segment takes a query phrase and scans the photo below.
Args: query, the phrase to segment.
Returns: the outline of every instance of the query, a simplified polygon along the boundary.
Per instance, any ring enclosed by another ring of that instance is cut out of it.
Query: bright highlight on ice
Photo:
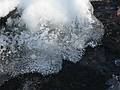
[[[75,63],[79,61],[84,53],[85,52],[85,48],[89,45],[94,47],[104,34],[103,28],[101,23],[94,17],[93,12],[93,8],[89,0],[0,0],[0,17],[2,17],[6,16],[9,12],[13,10],[17,7],[18,8],[18,12],[20,15],[20,17],[8,18],[6,24],[7,24],[7,28],[3,28],[1,29],[0,38],[0,47],[1,45],[0,54],[0,73],[3,74],[10,73],[8,74],[15,75],[22,74],[32,72],[38,72],[44,74],[44,75],[53,73],[57,73],[62,67],[62,60],[67,60],[71,61]],[[10,35],[6,34],[10,32]]]

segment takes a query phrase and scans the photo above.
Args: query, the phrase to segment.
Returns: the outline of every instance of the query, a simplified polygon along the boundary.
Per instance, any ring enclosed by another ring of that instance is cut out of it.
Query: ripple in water
[[[56,73],[60,71],[62,67],[62,62],[63,60],[67,60],[71,61],[75,63],[79,61],[82,57],[85,51],[85,47],[89,45],[93,47],[97,45],[104,33],[103,27],[101,23],[94,17],[93,12],[93,8],[89,1],[90,0],[35,0],[22,0],[18,2],[14,6],[18,5],[17,6],[17,10],[14,15],[13,15],[7,19],[6,26],[1,28],[0,33],[0,74],[8,74],[14,76],[20,74],[22,74],[32,72],[38,72],[43,74],[44,75],[49,74]],[[5,8],[6,12],[12,11]],[[17,0],[10,0],[14,2]],[[1,5],[4,2],[0,2]],[[6,13],[2,15],[6,15],[8,13]],[[7,4],[9,6],[10,4],[11,3]]]

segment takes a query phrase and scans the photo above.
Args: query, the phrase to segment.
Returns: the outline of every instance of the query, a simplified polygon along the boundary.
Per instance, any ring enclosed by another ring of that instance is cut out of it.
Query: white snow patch
[[[0,0],[0,17],[3,17],[7,15],[8,13],[9,15],[9,12],[13,10],[18,6],[19,2],[19,0]]]

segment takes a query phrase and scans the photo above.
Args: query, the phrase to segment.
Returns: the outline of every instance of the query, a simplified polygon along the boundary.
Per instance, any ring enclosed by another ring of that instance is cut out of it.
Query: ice
[[[10,9],[4,9],[8,12],[6,13],[0,11],[0,15],[3,17],[4,16],[8,13],[17,6],[18,10],[17,12],[20,14],[20,17],[9,17],[7,20],[6,24],[7,24],[5,28],[3,27],[0,32],[0,47],[1,45],[0,54],[0,58],[2,58],[0,61],[0,73],[3,74],[8,74],[12,76],[32,72],[38,72],[43,74],[44,75],[52,74],[53,73],[57,73],[61,70],[62,66],[62,62],[63,60],[67,60],[71,61],[75,63],[79,61],[80,61],[85,52],[85,47],[90,46],[95,47],[102,37],[104,33],[103,26],[100,21],[99,21],[94,17],[93,12],[93,8],[89,1],[90,0],[22,0],[17,4],[13,4],[17,1],[11,0],[11,1],[15,2],[10,4],[5,3],[5,5],[2,9],[12,5],[14,8]],[[1,5],[5,2],[0,2]]]
[[[115,65],[118,66],[120,66],[120,59],[116,59],[115,61]]]
[[[106,86],[107,85],[110,87],[106,90],[120,90],[120,87],[119,76],[113,75],[111,79],[106,82]]]

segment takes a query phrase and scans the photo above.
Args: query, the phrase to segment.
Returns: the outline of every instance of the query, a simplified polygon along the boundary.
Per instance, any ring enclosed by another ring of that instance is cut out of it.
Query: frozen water
[[[116,66],[120,66],[120,59],[116,59],[118,60],[115,60],[115,64]]]
[[[105,83],[109,86],[108,90],[120,90],[120,87],[119,76],[113,75],[113,77]]]
[[[20,74],[22,74],[32,72],[38,72],[43,74],[43,75],[55,73],[59,72],[60,69],[61,71],[62,65],[62,60],[67,60],[71,61],[75,63],[79,61],[84,53],[85,52],[85,48],[89,45],[93,47],[94,47],[101,38],[103,36],[104,32],[102,24],[94,17],[93,12],[93,8],[89,1],[90,0],[21,0],[18,4],[12,5],[14,7],[17,5],[18,9],[18,13],[19,13],[21,17],[17,17],[13,18],[12,17],[8,18],[7,23],[6,21],[7,26],[2,28],[0,32],[0,47],[1,45],[0,54],[0,73],[3,74],[7,73],[13,76]],[[0,11],[0,17],[2,17],[6,15],[6,14],[14,8],[12,8],[11,10],[7,9],[4,9],[8,12],[7,13]],[[4,3],[6,7],[11,5],[5,3],[5,2],[0,2],[0,4]],[[16,0],[12,0],[15,1],[16,3]]]

